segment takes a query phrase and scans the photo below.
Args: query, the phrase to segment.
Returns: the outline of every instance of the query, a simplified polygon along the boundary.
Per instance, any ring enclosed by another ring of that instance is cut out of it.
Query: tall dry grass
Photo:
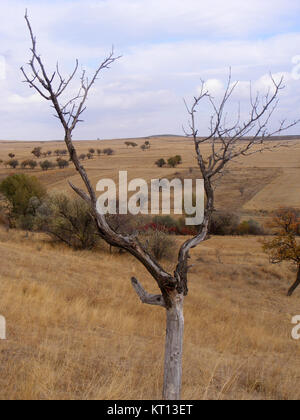
[[[43,236],[0,229],[0,313],[6,317],[8,328],[8,341],[0,341],[0,399],[155,399],[161,396],[165,325],[163,309],[141,305],[131,288],[129,278],[136,275],[150,291],[156,291],[155,285],[143,268],[127,255],[109,254],[106,250],[95,252],[75,252],[61,245],[52,246]],[[294,275],[286,266],[279,267],[269,266],[256,238],[212,238],[196,250],[193,256],[194,266],[190,275],[190,292],[185,305],[185,317],[186,323],[184,353],[183,399],[299,399],[300,343],[291,339],[291,317],[299,312],[299,293],[289,300],[284,294]],[[170,270],[173,262],[169,260],[166,264]]]

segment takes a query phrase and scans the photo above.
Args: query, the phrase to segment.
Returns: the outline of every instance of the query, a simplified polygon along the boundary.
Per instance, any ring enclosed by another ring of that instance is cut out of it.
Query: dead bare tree
[[[71,75],[67,78],[63,78],[57,65],[56,71],[48,75],[41,58],[36,49],[36,39],[33,34],[30,22],[26,13],[25,17],[30,34],[32,44],[31,49],[32,56],[29,65],[31,76],[21,67],[26,82],[33,88],[45,99],[51,102],[62,125],[64,130],[65,140],[71,159],[80,175],[83,181],[87,192],[71,184],[72,189],[84,200],[88,203],[98,228],[99,235],[110,245],[127,251],[142,263],[155,280],[161,294],[154,295],[147,292],[136,278],[131,279],[132,285],[140,299],[145,304],[161,306],[166,310],[166,336],[163,398],[169,400],[181,399],[183,334],[184,326],[183,306],[184,299],[188,292],[187,278],[189,267],[188,263],[190,251],[206,239],[214,207],[214,195],[213,180],[222,173],[228,163],[239,156],[243,156],[270,148],[272,146],[263,144],[265,139],[296,124],[296,122],[289,124],[281,123],[279,129],[272,133],[267,132],[267,125],[276,107],[278,93],[283,87],[283,80],[277,83],[272,79],[274,90],[273,94],[268,94],[261,104],[259,96],[251,100],[251,111],[248,121],[240,122],[240,116],[235,124],[228,128],[224,111],[225,107],[233,92],[235,85],[231,86],[231,77],[229,77],[228,85],[221,104],[217,106],[202,84],[202,92],[187,109],[191,119],[189,126],[191,131],[187,134],[193,138],[198,163],[204,182],[207,199],[204,220],[198,234],[184,243],[180,248],[177,265],[173,273],[166,272],[159,263],[154,259],[140,243],[136,235],[126,235],[116,232],[109,224],[105,216],[97,211],[95,191],[83,166],[80,162],[75,148],[72,141],[72,134],[81,119],[89,91],[96,81],[101,71],[107,68],[120,57],[115,57],[113,50],[109,55],[99,66],[90,82],[84,70],[81,76],[79,93],[64,104],[59,101],[62,94],[68,87],[78,70],[78,60]],[[212,106],[213,114],[210,123],[210,135],[205,138],[198,137],[198,131],[196,127],[195,115],[199,105],[206,98]],[[211,151],[209,158],[204,159],[201,148],[205,144],[209,144]],[[57,79],[59,84],[54,89]],[[252,132],[252,137],[245,140]]]

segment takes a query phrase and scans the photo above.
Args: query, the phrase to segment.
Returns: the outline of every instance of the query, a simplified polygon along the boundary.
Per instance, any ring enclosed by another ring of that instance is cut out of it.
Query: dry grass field
[[[284,205],[300,208],[300,185],[298,181],[300,177],[300,140],[292,142],[290,146],[240,159],[230,164],[230,171],[223,178],[216,189],[216,207],[238,211],[246,217],[250,216],[259,217],[265,212],[271,211]],[[192,140],[181,137],[165,137],[132,139],[140,146],[148,139],[151,144],[151,149],[143,152],[139,147],[129,148],[123,143],[128,139],[116,140],[74,142],[79,154],[88,152],[89,148],[99,149],[112,148],[116,153],[112,156],[102,156],[84,162],[94,187],[101,178],[107,178],[114,179],[117,183],[119,170],[127,170],[129,179],[142,177],[148,181],[155,178],[182,176],[197,178],[199,174]],[[27,172],[35,175],[47,186],[48,190],[70,193],[70,189],[66,181],[70,180],[76,185],[81,185],[80,177],[71,165],[69,169],[61,170],[57,169],[44,172],[39,169]],[[31,152],[34,147],[42,147],[42,151],[65,149],[64,142],[11,142],[0,141],[0,160],[8,160],[8,153],[13,152],[20,162],[31,157]],[[155,164],[156,159],[162,158],[166,159],[177,154],[181,155],[184,163],[176,168],[157,168]],[[0,180],[10,173],[25,172],[21,169],[16,170],[6,169],[3,163],[0,167]],[[208,146],[204,146],[204,154],[209,152]],[[242,185],[244,189],[243,195],[239,192]],[[57,157],[53,156],[49,160],[55,161]],[[190,175],[190,168],[194,171]]]
[[[0,313],[7,318],[8,340],[0,342],[0,399],[157,399],[161,398],[165,319],[163,309],[141,305],[130,284],[130,276],[135,275],[150,291],[158,292],[147,272],[132,257],[114,252],[110,254],[105,243],[98,251],[74,251],[62,245],[54,245],[43,235],[12,230],[7,232],[0,226]],[[296,291],[292,298],[286,298],[287,287],[294,281],[295,275],[288,265],[272,266],[263,252],[258,237],[213,237],[193,251],[190,276],[190,292],[185,305],[185,329],[183,399],[300,399],[300,343],[291,338],[292,316],[300,314],[300,292]],[[217,190],[217,207],[238,211],[245,217],[254,217],[263,221],[266,214],[277,207],[291,205],[300,208],[300,142],[295,142],[292,147],[253,156],[233,164]],[[87,152],[89,147],[99,148],[112,147],[116,152],[114,156],[102,156],[86,162],[89,174],[94,184],[102,177],[117,179],[118,170],[128,170],[130,177],[154,178],[189,173],[193,167],[193,177],[198,175],[192,144],[186,138],[151,138],[151,150],[143,152],[140,148],[127,149],[123,140],[76,143],[80,152]],[[80,180],[72,167],[65,170],[31,171],[52,191],[69,191],[68,180],[80,186]],[[45,151],[65,148],[63,143],[44,143],[0,142],[0,159],[7,160],[7,154],[12,151],[19,161],[29,158],[33,147],[39,145]],[[183,164],[175,169],[166,168],[158,169],[153,163],[160,157],[167,158],[175,154],[182,154]],[[8,169],[0,165],[0,180],[10,173],[21,172]],[[170,271],[175,264],[175,259],[162,262]],[[183,238],[175,237],[178,247]],[[239,190],[243,184],[246,188],[242,195]],[[142,144],[146,139],[137,139],[137,144]]]

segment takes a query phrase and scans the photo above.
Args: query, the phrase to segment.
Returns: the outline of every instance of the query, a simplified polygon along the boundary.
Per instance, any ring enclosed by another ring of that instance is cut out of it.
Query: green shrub
[[[250,220],[241,222],[238,227],[237,232],[240,235],[264,235],[264,230],[259,224],[259,223],[254,220],[250,219]]]
[[[8,201],[11,207],[11,213],[16,216],[26,215],[30,202],[32,198],[42,199],[46,194],[46,190],[42,184],[34,177],[32,177],[22,174],[15,174],[4,179],[0,185],[0,191]]]
[[[177,161],[176,157],[172,157],[168,159],[168,164],[170,167],[175,168],[178,164],[178,159]]]
[[[40,162],[40,166],[43,171],[47,171],[47,170],[55,168],[56,165],[52,162],[47,160]]]
[[[58,166],[60,169],[64,169],[68,167],[69,167],[69,163],[68,161],[64,159],[58,158],[57,161]]]
[[[144,237],[144,244],[149,253],[153,255],[158,261],[165,258],[170,258],[173,256],[175,245],[174,237],[169,235],[164,232],[160,230],[149,230]]]
[[[100,239],[97,233],[97,227],[95,221],[91,215],[89,206],[84,201],[79,198],[70,198],[64,195],[55,195],[47,198],[37,210],[35,219],[36,229],[43,232],[75,249],[91,249],[96,246]]]

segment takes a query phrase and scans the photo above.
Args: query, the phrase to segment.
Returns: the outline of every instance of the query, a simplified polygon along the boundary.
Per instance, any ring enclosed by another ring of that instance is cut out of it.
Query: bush
[[[55,195],[57,196],[48,197],[37,210],[35,221],[36,229],[43,232],[75,249],[91,249],[96,246],[100,239],[97,233],[96,223],[91,215],[89,206],[82,200],[78,198],[70,198],[64,195]]]
[[[0,191],[10,203],[12,215],[17,216],[26,215],[31,200],[34,196],[38,199],[42,199],[45,195],[46,191],[42,184],[34,177],[30,177],[26,175],[22,174],[18,174],[7,177],[0,185]]]
[[[179,155],[177,155],[173,158],[176,160],[177,164],[181,164],[182,162],[182,157]]]
[[[212,218],[211,224],[209,230],[210,234],[217,235],[233,235],[237,234],[237,232],[239,224],[239,218],[236,214],[227,212],[214,212]]]
[[[113,149],[109,148],[107,148],[103,150],[103,153],[109,156],[113,155],[115,153]]]
[[[40,166],[43,171],[47,171],[47,170],[55,168],[56,165],[52,162],[47,160],[40,162]]]
[[[178,159],[176,157],[172,157],[168,159],[168,164],[170,167],[175,168],[178,164]]]
[[[35,160],[29,159],[30,160],[26,160],[21,163],[21,167],[24,169],[25,169],[29,166],[30,169],[35,169],[37,166],[37,162]]]
[[[42,148],[40,147],[35,147],[32,151],[31,153],[37,158],[38,158],[40,157],[42,152],[41,153]]]
[[[32,168],[32,170],[35,169],[37,166],[37,162],[33,160],[29,160],[28,163],[28,164],[31,170]]]
[[[164,159],[162,158],[158,159],[155,163],[155,165],[161,168],[162,167],[166,165],[166,163]]]
[[[243,221],[238,227],[237,232],[239,235],[264,235],[264,230],[259,224],[259,223],[251,219],[247,221]]]
[[[149,253],[153,255],[158,261],[164,258],[171,258],[173,254],[175,246],[175,242],[173,237],[169,235],[165,232],[161,230],[152,230],[148,231],[145,237],[144,244]]]
[[[9,166],[14,169],[18,167],[19,165],[19,161],[15,159],[12,159],[8,161],[7,164]]]
[[[69,167],[69,162],[66,160],[59,158],[57,160],[58,167],[61,169],[63,169]]]

